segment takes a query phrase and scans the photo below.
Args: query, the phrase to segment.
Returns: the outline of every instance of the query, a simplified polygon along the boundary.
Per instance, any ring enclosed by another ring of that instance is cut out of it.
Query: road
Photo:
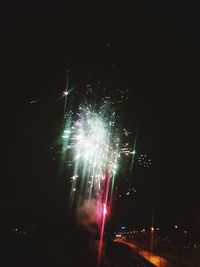
[[[181,266],[168,260],[160,256],[150,252],[150,251],[145,250],[140,248],[135,244],[127,241],[123,239],[116,239],[113,241],[117,242],[122,243],[130,247],[131,248],[140,255],[148,261],[150,262],[157,267],[179,267]]]

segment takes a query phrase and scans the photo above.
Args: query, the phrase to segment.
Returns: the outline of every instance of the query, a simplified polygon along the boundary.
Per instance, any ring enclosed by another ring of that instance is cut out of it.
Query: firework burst
[[[63,134],[64,143],[67,144],[67,149],[70,149],[72,153],[72,161],[74,168],[72,192],[75,192],[74,188],[75,188],[77,181],[74,177],[78,178],[81,182],[81,187],[80,196],[88,199],[96,197],[104,190],[106,179],[114,179],[117,170],[118,160],[120,156],[119,150],[120,142],[117,130],[115,126],[115,113],[110,111],[106,105],[102,105],[98,110],[90,106],[84,107],[80,106],[76,118],[69,126],[69,122]]]
[[[107,96],[96,97],[97,102],[103,104],[87,104],[93,102],[93,91],[88,83],[86,93],[88,98],[92,97],[92,101],[87,99],[86,105],[80,105],[76,112],[70,111],[65,114],[65,127],[62,136],[65,159],[67,164],[73,171],[71,178],[71,206],[75,199],[78,203],[77,210],[78,220],[84,225],[89,225],[95,222],[99,227],[99,232],[100,236],[98,252],[98,262],[100,262],[103,240],[105,222],[110,210],[109,206],[112,199],[112,195],[115,181],[115,177],[118,170],[119,161],[120,157],[136,154],[130,147],[128,140],[131,131],[124,129],[120,131],[118,125],[118,119],[112,106],[119,103],[123,103],[125,91],[120,90],[119,102],[115,101],[115,96],[111,97]]]

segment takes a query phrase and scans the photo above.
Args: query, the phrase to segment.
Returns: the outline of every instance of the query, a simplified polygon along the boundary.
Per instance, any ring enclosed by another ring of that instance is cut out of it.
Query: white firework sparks
[[[70,130],[68,129],[64,131],[63,138],[70,138],[70,147],[73,149],[75,166],[75,172],[73,177],[76,177],[77,173],[81,172],[81,175],[84,179],[85,177],[91,192],[91,188],[95,190],[101,190],[101,183],[105,178],[106,174],[110,177],[114,176],[116,172],[117,168],[117,164],[119,156],[119,139],[116,134],[114,130],[114,114],[111,114],[111,116],[107,116],[105,108],[101,107],[99,112],[95,112],[91,107],[84,108],[80,107],[78,115],[78,119],[73,124]]]

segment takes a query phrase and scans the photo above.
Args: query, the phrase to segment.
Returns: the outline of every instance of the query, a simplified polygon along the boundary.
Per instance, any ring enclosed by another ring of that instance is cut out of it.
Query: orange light
[[[116,234],[116,238],[117,237],[119,238],[123,236],[120,234]]]

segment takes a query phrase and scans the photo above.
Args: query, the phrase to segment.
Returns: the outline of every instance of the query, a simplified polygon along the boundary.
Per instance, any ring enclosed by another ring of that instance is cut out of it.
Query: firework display
[[[131,148],[128,140],[131,132],[125,128],[121,130],[118,120],[119,117],[114,108],[115,103],[123,103],[127,97],[126,95],[128,91],[117,90],[120,96],[114,97],[102,95],[96,102],[90,100],[94,90],[91,85],[87,84],[86,94],[89,99],[88,101],[80,102],[77,107],[66,112],[64,117],[65,121],[65,125],[62,134],[62,142],[64,154],[67,158],[66,163],[68,167],[73,171],[71,178],[71,204],[76,199],[78,204],[77,211],[79,218],[83,224],[90,224],[94,223],[98,225],[100,236],[98,254],[98,261],[100,259],[102,248],[105,222],[109,212],[115,180],[121,158],[131,155],[134,158],[136,152],[135,147]],[[65,110],[67,110],[66,99],[67,94],[65,94]],[[70,92],[67,85],[66,92]],[[105,93],[105,88],[102,89],[103,93]],[[86,221],[85,217],[90,218]]]
[[[102,106],[97,113],[90,107],[79,107],[78,119],[72,123],[71,128],[64,130],[63,138],[68,144],[68,149],[72,150],[73,154],[74,174],[72,178],[74,182],[76,182],[76,178],[81,177],[83,180],[85,190],[84,195],[85,197],[90,198],[102,189],[102,184],[106,177],[113,177],[116,173],[118,160],[120,156],[119,151],[119,138],[117,134],[114,130],[114,113],[107,117],[106,107]]]

